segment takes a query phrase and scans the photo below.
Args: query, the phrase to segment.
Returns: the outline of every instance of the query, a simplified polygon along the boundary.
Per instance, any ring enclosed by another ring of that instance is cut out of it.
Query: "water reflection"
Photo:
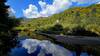
[[[54,44],[49,41],[45,40],[41,41],[34,39],[24,39],[26,40],[22,40],[19,45],[19,47],[13,48],[11,51],[10,56],[76,56],[75,52],[72,52],[58,45]],[[79,56],[88,56],[88,54],[86,53],[81,53],[81,55]]]

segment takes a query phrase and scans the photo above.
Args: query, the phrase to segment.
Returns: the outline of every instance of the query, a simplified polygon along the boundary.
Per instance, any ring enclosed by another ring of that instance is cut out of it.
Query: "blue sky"
[[[41,11],[41,8],[39,4],[38,3],[39,0],[8,0],[7,3],[9,6],[10,4],[10,7],[14,9],[16,11],[15,15],[17,16],[15,17],[23,17],[23,9],[24,9],[28,8],[29,4],[33,4],[37,6],[38,7],[38,11]],[[52,4],[53,0],[42,0],[45,2],[49,4]]]
[[[18,17],[34,18],[43,17],[47,17],[57,13],[59,13],[71,7],[78,7],[76,6],[80,7],[84,6],[88,6],[92,4],[96,4],[96,3],[100,2],[100,0],[8,0],[7,4],[11,6],[10,7],[14,10],[12,11],[15,11],[15,16]]]
[[[16,15],[17,17],[24,16],[22,14],[22,10],[28,7],[29,4],[33,2],[32,0],[8,0],[7,4],[9,4],[11,8],[12,8],[16,11]]]

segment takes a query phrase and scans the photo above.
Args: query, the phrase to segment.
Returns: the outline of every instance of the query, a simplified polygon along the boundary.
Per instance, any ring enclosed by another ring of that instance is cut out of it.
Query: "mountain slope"
[[[61,13],[57,14],[54,15],[46,18],[41,18],[31,19],[27,21],[26,19],[26,21],[22,21],[21,24],[22,25],[18,25],[20,26],[15,28],[18,30],[24,30],[33,31],[39,29],[46,29],[50,27],[55,25],[57,20],[58,21],[59,21],[60,24],[65,28],[71,29],[76,27],[79,26],[85,28],[86,30],[94,32],[98,34],[99,36],[100,34],[100,4],[95,4],[97,5],[93,5],[88,7],[80,7],[82,8],[78,7],[72,8],[65,11]]]

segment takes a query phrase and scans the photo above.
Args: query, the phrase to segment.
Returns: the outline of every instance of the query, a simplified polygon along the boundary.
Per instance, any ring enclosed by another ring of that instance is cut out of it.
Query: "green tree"
[[[15,37],[17,34],[18,33],[14,30],[13,29],[14,26],[18,25],[17,21],[18,23],[18,20],[14,19],[9,17],[8,10],[9,6],[5,5],[6,0],[0,0],[0,56],[7,56],[7,55],[10,50],[10,48],[14,47],[16,42],[15,38],[17,37]],[[16,23],[17,23],[17,24],[16,25]]]

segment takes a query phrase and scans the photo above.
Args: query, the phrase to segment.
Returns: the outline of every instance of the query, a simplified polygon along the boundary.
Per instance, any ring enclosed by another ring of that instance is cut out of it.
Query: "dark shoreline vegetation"
[[[22,36],[29,36],[30,38],[42,40],[49,40],[54,43],[57,44],[61,45],[70,50],[75,51],[79,51],[76,53],[80,52],[79,53],[83,51],[84,52],[88,52],[90,55],[91,53],[96,56],[100,56],[100,46],[88,46],[72,45],[69,44],[67,45],[63,43],[58,43],[49,38],[46,38],[48,37],[41,35],[35,33],[37,32],[41,32],[49,34],[62,35],[83,36],[85,36],[98,37],[96,38],[100,37],[100,4],[89,6],[91,7],[76,8],[72,8],[65,11],[59,14],[56,14],[52,16],[45,18],[32,19],[16,18],[12,17],[8,17],[7,9],[10,7],[3,4],[7,1],[5,0],[1,0],[0,3],[0,56],[7,56],[8,52],[9,53],[11,48],[15,47],[17,42],[16,41],[17,35],[21,37]]]
[[[6,0],[0,0],[0,56],[8,56],[9,51],[10,53],[11,48],[15,47],[16,45],[16,39],[17,33],[14,29],[13,31],[13,27],[17,26],[18,24],[19,26],[19,20],[17,20],[17,19],[13,17],[9,17],[8,10],[9,6],[7,5],[5,5]]]

